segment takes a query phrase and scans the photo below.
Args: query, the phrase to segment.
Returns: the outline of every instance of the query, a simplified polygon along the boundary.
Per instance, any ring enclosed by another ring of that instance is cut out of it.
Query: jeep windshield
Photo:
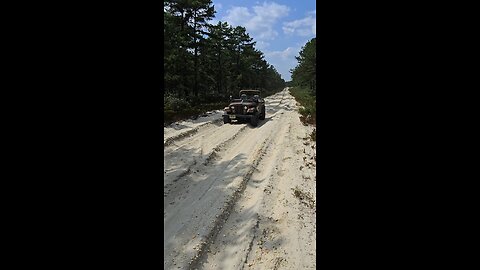
[[[239,95],[242,96],[240,95],[245,94],[249,96],[258,95],[260,95],[260,90],[240,90]]]
[[[241,90],[239,94],[240,94],[240,100],[238,101],[252,101],[256,102],[256,98],[260,97],[259,96],[260,91],[256,90]]]

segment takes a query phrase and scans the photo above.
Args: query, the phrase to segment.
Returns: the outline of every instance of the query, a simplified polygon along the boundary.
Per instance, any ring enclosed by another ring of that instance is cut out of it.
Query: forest
[[[243,26],[234,27],[225,22],[220,21],[216,24],[210,24],[211,19],[215,17],[215,9],[211,0],[182,0],[170,1],[164,0],[164,112],[165,120],[196,113],[206,109],[215,109],[222,108],[228,100],[230,95],[236,97],[240,89],[257,89],[262,90],[262,96],[267,96],[281,90],[285,87],[285,82],[275,68],[265,60],[263,52],[255,48],[256,43]]]

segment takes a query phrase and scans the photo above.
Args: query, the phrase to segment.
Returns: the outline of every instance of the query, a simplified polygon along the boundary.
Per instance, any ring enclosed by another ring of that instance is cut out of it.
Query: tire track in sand
[[[257,129],[248,129],[249,132],[262,133],[263,143],[248,144],[249,136],[243,136],[237,144],[230,148],[226,148],[221,157],[213,162],[212,166],[205,167],[203,173],[207,175],[206,179],[200,179],[198,184],[192,183],[195,187],[187,188],[183,190],[191,190],[189,196],[184,197],[172,206],[176,208],[166,210],[169,214],[164,219],[165,229],[170,228],[167,233],[175,236],[186,235],[191,235],[192,239],[173,237],[164,242],[164,251],[169,253],[164,254],[166,259],[164,267],[168,268],[177,266],[186,267],[185,262],[189,262],[190,268],[197,264],[199,257],[206,251],[206,246],[216,234],[230,213],[231,209],[245,188],[251,176],[264,156],[275,129],[265,128],[262,132]],[[223,165],[231,161],[230,167],[223,174],[219,174],[218,170],[223,170]],[[176,216],[189,221],[188,224],[177,220]],[[248,154],[249,158],[242,158],[243,154]],[[212,185],[216,180],[215,189],[211,189]],[[219,187],[223,192],[217,192]],[[272,128],[276,125],[268,125]],[[208,192],[208,196],[202,195]]]
[[[217,119],[210,122],[205,123],[181,133],[164,139],[164,148],[179,140],[183,139],[196,133],[205,128],[207,128],[213,124],[222,122],[224,120],[222,119]]]
[[[192,172],[195,168],[195,165],[200,164],[207,166],[218,154],[221,150],[223,148],[241,135],[246,130],[246,126],[241,126],[243,127],[232,129],[228,129],[224,132],[213,129],[206,134],[182,145],[169,152],[164,155],[164,165],[165,169],[164,174],[164,196],[169,192],[165,192],[165,188],[169,188],[173,184]],[[225,136],[226,133],[229,137],[219,142],[220,137],[213,141],[213,145],[207,147],[201,144],[204,137],[209,138],[215,138],[215,135]],[[187,153],[188,160],[186,161],[181,158]],[[191,149],[197,150],[200,147],[200,153],[194,153]],[[207,154],[203,152],[207,150]]]
[[[237,199],[236,203],[231,212],[232,213],[224,223],[219,233],[220,237],[215,239],[209,248],[209,250],[197,264],[200,269],[224,269],[231,268],[242,269],[246,266],[254,244],[254,240],[258,238],[260,232],[258,230],[260,222],[264,223],[268,220],[260,210],[263,202],[263,194],[269,185],[274,185],[275,176],[275,171],[281,163],[282,151],[280,146],[285,144],[285,138],[290,126],[286,121],[287,117],[283,116],[280,121],[285,122],[285,124],[272,131],[272,137],[267,148],[268,154],[262,159],[257,167],[261,169],[255,171],[250,178],[250,182],[242,193],[241,197]]]
[[[205,260],[205,256],[209,250],[209,246],[214,242],[222,228],[229,218],[236,203],[241,197],[248,185],[247,185],[251,179],[253,174],[258,171],[259,165],[272,145],[273,140],[272,135],[277,134],[276,130],[272,130],[268,136],[263,142],[261,147],[255,154],[255,159],[244,176],[240,184],[225,204],[225,206],[214,222],[209,234],[207,235],[199,248],[197,253],[190,262],[188,269],[198,269],[203,261]]]

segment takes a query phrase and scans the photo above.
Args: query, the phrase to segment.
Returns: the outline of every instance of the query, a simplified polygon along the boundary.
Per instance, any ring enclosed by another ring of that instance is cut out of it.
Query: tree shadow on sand
[[[236,191],[228,186],[235,181],[239,181],[247,172],[251,168],[251,164],[246,161],[247,157],[241,153],[230,160],[222,161],[212,160],[209,164],[204,163],[210,156],[197,150],[187,148],[182,150],[182,156],[192,157],[189,161],[194,160],[191,164],[180,164],[175,167],[179,170],[183,169],[183,173],[174,178],[164,179],[164,202],[164,246],[165,268],[173,267],[173,258],[180,255],[189,258],[194,256],[196,250],[186,250],[182,247],[196,237],[208,239],[213,238],[215,229],[221,226],[230,213],[225,211],[225,205],[230,205],[231,209],[238,198],[232,198]],[[212,211],[217,206],[221,207]]]
[[[249,261],[256,260],[261,260],[261,255],[264,253],[272,252],[284,243],[285,239],[279,232],[279,226],[275,220],[259,213],[252,207],[234,213],[227,222],[228,226],[233,226],[234,230],[229,231],[227,237],[224,237],[223,231],[218,234],[215,240],[215,244],[209,247],[210,252],[203,254],[199,269],[229,269],[238,268]],[[208,265],[214,261],[219,264],[214,266]],[[260,251],[260,254],[254,251]]]

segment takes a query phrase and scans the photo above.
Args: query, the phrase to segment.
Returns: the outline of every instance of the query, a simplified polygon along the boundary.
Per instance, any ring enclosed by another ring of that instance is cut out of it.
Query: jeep
[[[233,121],[250,121],[251,125],[255,127],[258,125],[258,120],[265,120],[265,104],[264,99],[260,97],[260,90],[240,90],[239,94],[240,98],[238,99],[231,99],[229,106],[224,108],[224,112],[223,117],[224,124],[230,123]]]

